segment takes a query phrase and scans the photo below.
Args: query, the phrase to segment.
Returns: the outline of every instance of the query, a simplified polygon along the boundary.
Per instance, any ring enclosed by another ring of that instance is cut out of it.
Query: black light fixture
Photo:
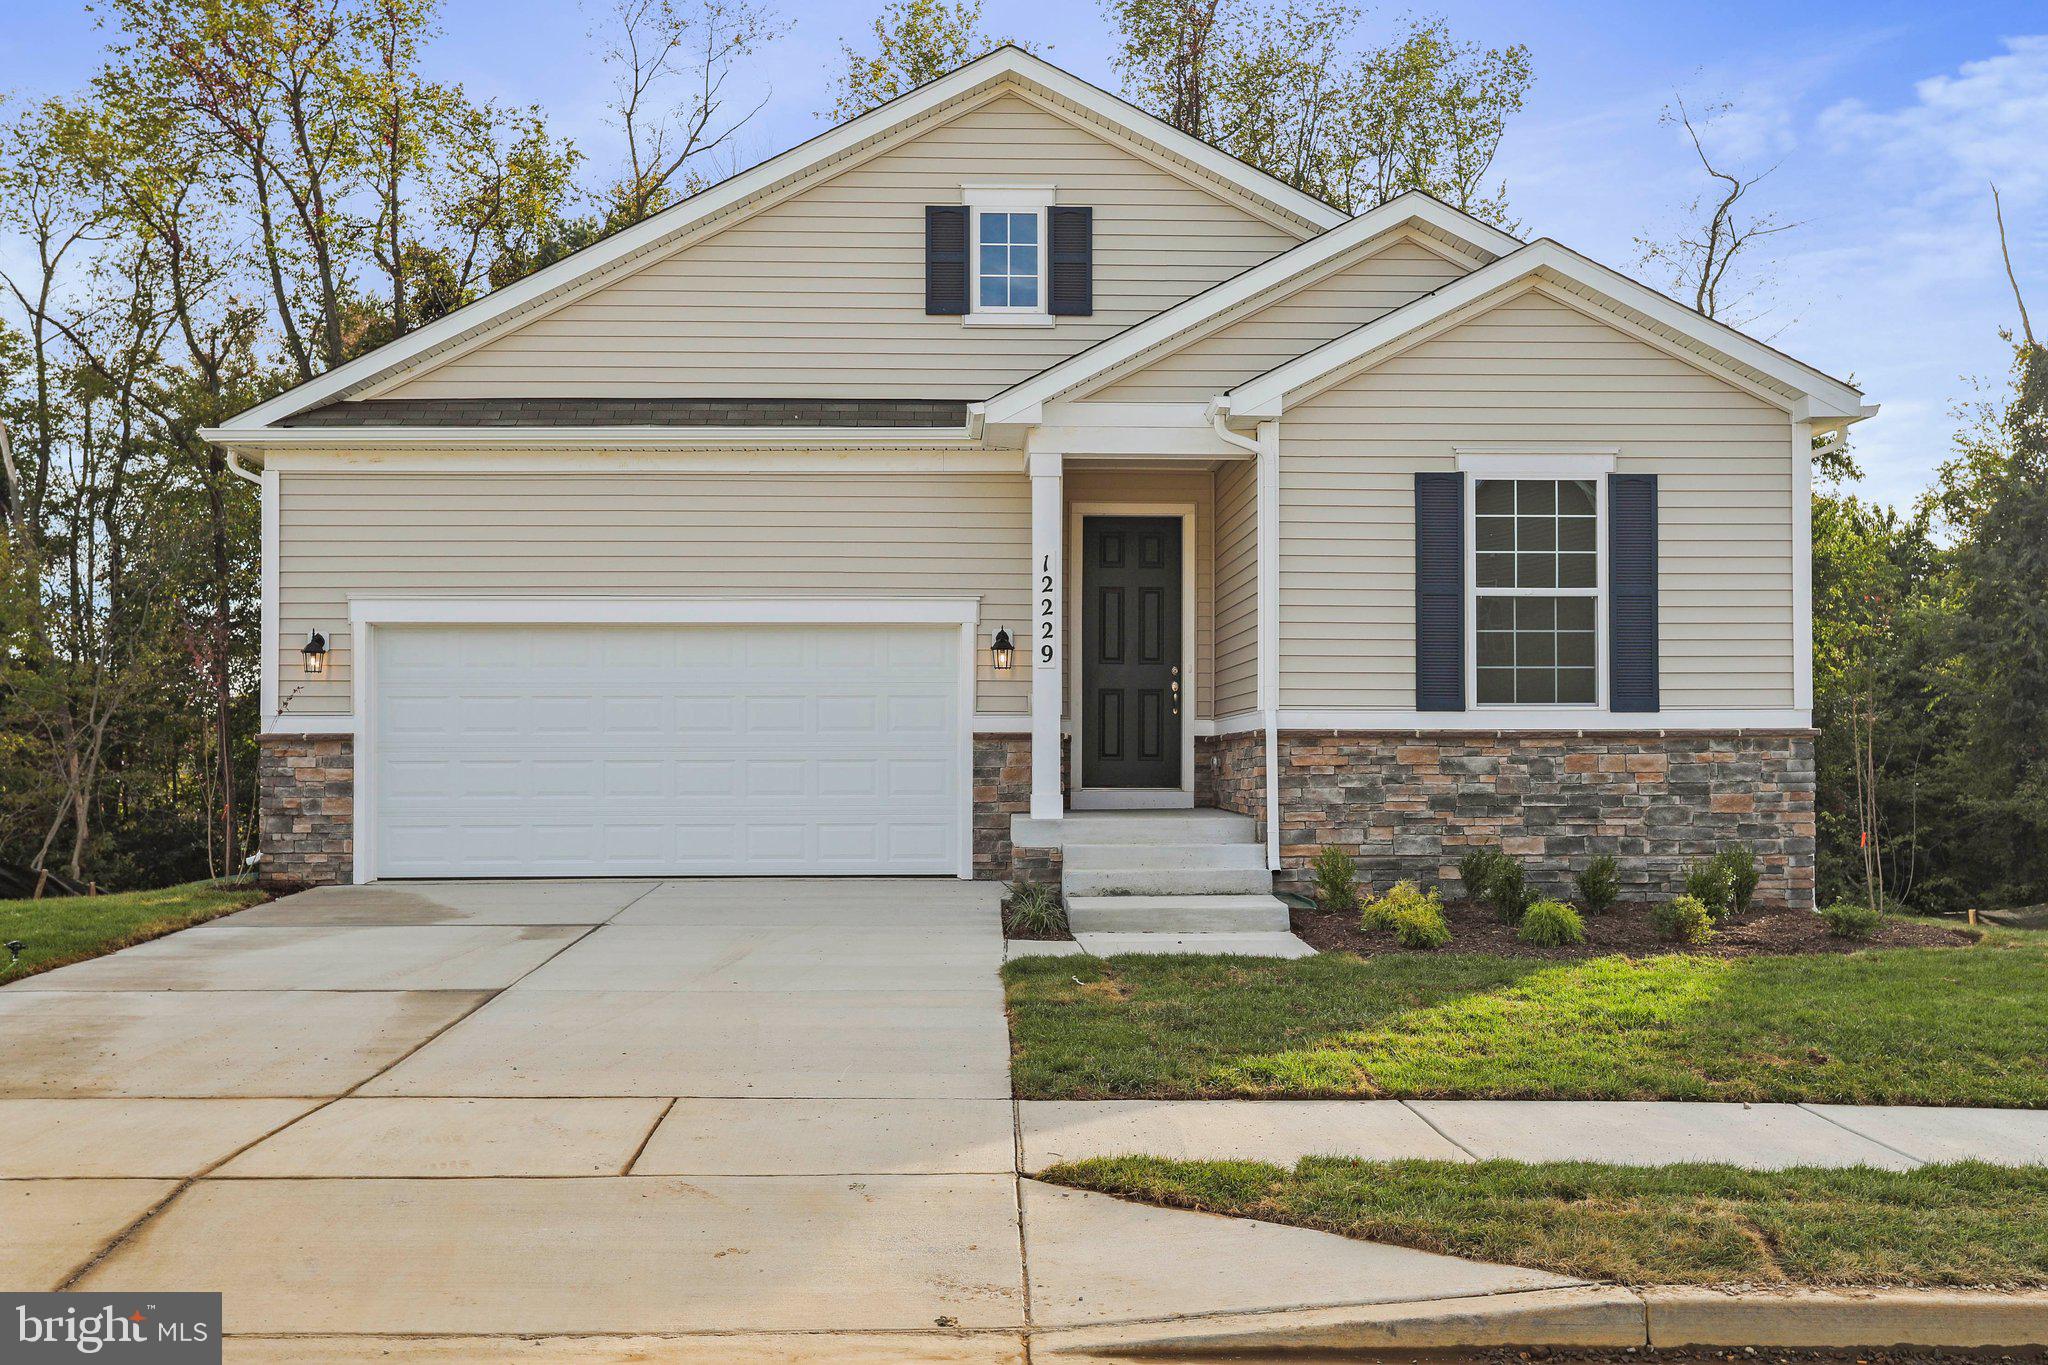
[[[991,658],[993,668],[997,671],[1010,671],[1014,663],[1014,647],[1012,639],[1006,628],[998,628],[992,641]]]
[[[328,650],[327,638],[315,628],[310,634],[302,649],[304,661],[304,671],[309,675],[318,675],[323,673],[325,660]]]

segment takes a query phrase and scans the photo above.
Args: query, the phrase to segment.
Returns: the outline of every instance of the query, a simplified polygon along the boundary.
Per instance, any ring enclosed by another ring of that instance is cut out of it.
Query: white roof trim
[[[1369,241],[1419,221],[1497,257],[1521,250],[1523,242],[1425,194],[1411,190],[1227,280],[1001,392],[986,402],[986,421],[999,424],[1037,421],[1044,403],[1151,350]]]
[[[238,448],[336,448],[348,450],[382,448],[560,448],[647,449],[760,447],[820,448],[843,446],[893,449],[941,446],[979,447],[974,434],[965,427],[893,427],[859,428],[803,427],[417,427],[303,428],[202,428],[201,439]]]
[[[222,430],[238,436],[329,400],[493,322],[519,312],[577,280],[641,253],[813,166],[832,161],[897,126],[915,121],[983,85],[1008,75],[1035,84],[1144,140],[1154,142],[1194,167],[1319,229],[1346,222],[1346,214],[1177,130],[1116,97],[1017,48],[1006,46],[732,177],[517,282],[232,418]]]
[[[1544,273],[1570,280],[1794,391],[1801,396],[1801,407],[1815,417],[1862,415],[1862,395],[1855,388],[1681,305],[1662,294],[1544,238],[1230,390],[1225,405],[1234,420],[1280,417],[1288,396],[1493,294]],[[1696,363],[1715,365],[1715,355],[1687,353]]]

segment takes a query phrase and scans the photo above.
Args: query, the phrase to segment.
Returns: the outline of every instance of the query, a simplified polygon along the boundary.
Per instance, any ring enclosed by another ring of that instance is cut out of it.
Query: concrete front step
[[[1294,959],[1316,955],[1312,947],[1290,932],[1226,933],[1197,932],[1193,933],[1083,933],[1075,939],[1085,953],[1095,956],[1178,954],[1252,956]]]
[[[1066,871],[1150,870],[1182,868],[1197,869],[1266,870],[1266,852],[1263,845],[1254,843],[1137,845],[1069,843],[1063,849]]]
[[[1024,847],[1058,847],[1069,844],[1168,844],[1172,845],[1254,843],[1257,838],[1255,823],[1250,817],[1209,808],[1173,810],[1097,812],[1072,811],[1059,820],[1037,820],[1021,815],[1012,818],[1013,840]]]
[[[1255,868],[1132,868],[1085,870],[1068,867],[1063,871],[1062,890],[1069,903],[1076,897],[1113,896],[1196,896],[1271,893],[1273,876],[1261,865]]]
[[[1066,902],[1070,929],[1076,933],[1170,933],[1215,932],[1242,933],[1287,931],[1290,920],[1287,906],[1270,894],[1249,895],[1109,896],[1072,896]]]

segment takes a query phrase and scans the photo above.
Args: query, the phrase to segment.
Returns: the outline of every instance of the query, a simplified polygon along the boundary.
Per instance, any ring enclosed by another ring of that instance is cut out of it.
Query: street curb
[[[2048,1345],[2048,1291],[1870,1290],[1729,1291],[1686,1287],[1647,1289],[1589,1286],[1453,1299],[1301,1309],[1035,1331],[1033,1352],[1069,1360],[1188,1359],[1261,1351],[1427,1349],[1527,1346],[1600,1348],[1929,1346],[1955,1348],[2020,1348]]]
[[[1449,1299],[1300,1309],[1037,1331],[1032,1334],[1033,1353],[1079,1360],[1153,1357],[1186,1358],[1248,1351],[1410,1349],[1537,1344],[1580,1347],[1641,1346],[1646,1341],[1642,1299],[1626,1289],[1590,1286]]]
[[[1650,1346],[1762,1346],[1785,1347],[1867,1346],[2016,1347],[2048,1345],[2048,1291],[1900,1290],[1811,1290],[1734,1292],[1676,1287],[1643,1290]]]

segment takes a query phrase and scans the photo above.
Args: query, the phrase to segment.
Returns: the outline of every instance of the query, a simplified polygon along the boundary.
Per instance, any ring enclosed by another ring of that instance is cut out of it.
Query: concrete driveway
[[[1559,1279],[1253,1223],[1148,1209],[1021,1179],[1000,987],[999,887],[952,881],[412,883],[312,891],[0,990],[0,1289],[222,1290],[233,1359],[1014,1360],[1065,1333],[1075,1351],[1139,1324],[1317,1307],[1582,1291]]]

